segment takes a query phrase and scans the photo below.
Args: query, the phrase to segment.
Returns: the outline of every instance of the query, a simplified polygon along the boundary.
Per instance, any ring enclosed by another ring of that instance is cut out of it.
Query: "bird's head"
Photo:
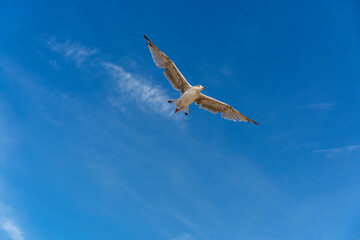
[[[198,88],[198,91],[201,91],[205,89],[207,87],[200,86],[202,85],[198,85],[194,87],[196,87],[197,90]]]

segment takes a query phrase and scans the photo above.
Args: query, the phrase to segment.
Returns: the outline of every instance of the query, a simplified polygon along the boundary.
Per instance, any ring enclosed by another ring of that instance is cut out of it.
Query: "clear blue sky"
[[[115,239],[184,240],[322,240],[358,240],[360,236],[360,2],[355,0],[235,1],[177,1],[31,1],[1,0],[0,5],[0,240],[92,240]],[[234,123],[191,105],[188,117],[173,114],[174,107],[166,101],[178,96],[151,58],[143,33],[170,57],[191,84],[207,86],[203,93],[228,103],[260,124]]]

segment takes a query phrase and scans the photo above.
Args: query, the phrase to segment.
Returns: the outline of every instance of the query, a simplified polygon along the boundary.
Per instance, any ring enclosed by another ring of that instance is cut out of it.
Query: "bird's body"
[[[170,103],[174,101],[175,103],[176,108],[177,106],[176,112],[180,110],[184,110],[186,115],[188,114],[189,109],[189,105],[194,102],[197,98],[199,98],[201,90],[202,90],[205,88],[201,86],[193,86],[188,89],[181,95],[179,99],[169,100]]]
[[[169,100],[169,103],[175,102],[176,109],[175,112],[176,113],[181,110],[185,111],[185,115],[188,115],[189,105],[194,102],[199,105],[201,108],[216,114],[216,113],[221,112],[223,118],[235,121],[241,121],[252,122],[258,125],[259,124],[243,115],[239,112],[227,104],[212,98],[201,93],[201,91],[206,88],[200,85],[192,86],[188,83],[184,77],[174,64],[169,57],[168,57],[162,52],[144,35],[145,38],[148,42],[148,46],[152,55],[154,61],[157,67],[161,68],[165,68],[164,74],[167,78],[174,89],[179,90],[181,94],[179,99]]]

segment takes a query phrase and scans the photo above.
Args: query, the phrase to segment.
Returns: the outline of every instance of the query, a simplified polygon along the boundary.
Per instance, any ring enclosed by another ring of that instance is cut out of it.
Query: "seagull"
[[[189,105],[194,102],[202,109],[204,109],[215,114],[221,111],[221,116],[226,119],[234,121],[240,121],[251,122],[257,125],[259,125],[258,123],[247,117],[242,114],[229,105],[201,93],[201,91],[206,88],[200,85],[191,86],[175,65],[173,61],[167,56],[158,48],[155,45],[148,37],[144,35],[145,39],[149,42],[147,44],[150,50],[153,59],[157,67],[165,69],[164,74],[169,81],[172,86],[175,90],[179,90],[181,94],[179,99],[174,99],[167,101],[170,103],[175,103],[176,108],[175,113],[179,112],[181,110],[185,112],[185,115],[188,115],[189,109]]]

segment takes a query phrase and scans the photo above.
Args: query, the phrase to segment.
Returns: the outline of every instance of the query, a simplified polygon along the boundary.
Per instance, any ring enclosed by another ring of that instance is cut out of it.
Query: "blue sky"
[[[360,238],[360,80],[360,2],[333,0],[208,2],[134,1],[33,1],[2,0],[0,4],[0,240],[121,239],[191,240],[209,239],[250,240],[327,239],[356,240]],[[233,123],[191,105],[189,116],[172,114],[175,108],[166,101],[178,96],[151,58],[143,33],[170,57],[191,84],[207,86],[204,93],[232,105],[242,113],[258,122],[260,126],[248,123]]]

